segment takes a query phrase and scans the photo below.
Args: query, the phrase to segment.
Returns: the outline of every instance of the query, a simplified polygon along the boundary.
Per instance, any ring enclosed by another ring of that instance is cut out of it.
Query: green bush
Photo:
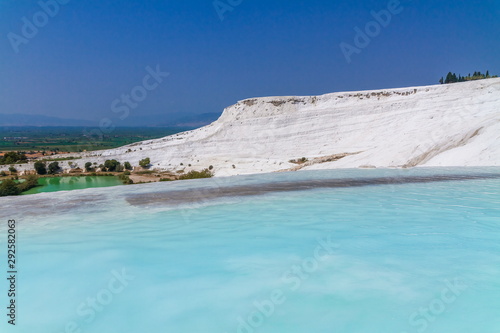
[[[34,163],[34,168],[39,175],[43,175],[47,174],[46,164],[44,162],[38,161]]]
[[[8,170],[9,170],[9,172],[13,173],[17,173],[17,169],[13,166],[10,166]]]
[[[25,163],[27,162],[27,158],[25,154],[21,152],[6,152],[3,157],[0,157],[0,165],[10,164],[21,163]]]
[[[38,181],[38,177],[35,175],[29,175],[28,177],[27,175],[25,182],[19,184],[18,187],[20,191],[20,192],[24,192],[32,188],[39,186]]]
[[[48,173],[52,175],[58,173],[60,170],[61,169],[58,162],[53,162],[48,165]]]
[[[86,171],[89,172],[93,170],[92,165],[92,163],[90,162],[86,162],[84,166]]]
[[[125,184],[133,184],[133,182],[128,175],[127,175],[122,174],[118,176],[121,181]]]
[[[144,168],[145,168],[149,167],[151,162],[150,163],[150,159],[149,157],[144,159],[140,161],[139,160],[139,165]]]
[[[131,172],[127,170],[126,171],[125,170],[123,174],[127,176],[131,175]]]
[[[18,195],[22,192],[21,191],[18,187],[18,186],[14,180],[8,179],[5,180],[4,179],[0,185],[0,196]]]
[[[185,175],[180,176],[179,179],[182,180],[192,179],[209,178],[213,177],[213,173],[208,169],[205,169],[201,171],[191,171]]]
[[[148,175],[156,173],[154,172],[156,171],[149,170],[145,170],[143,171],[139,171],[135,172],[135,174],[140,175],[145,175],[147,174]]]
[[[106,160],[104,164],[104,166],[107,170],[111,172],[118,171],[121,166],[119,162],[118,161],[113,159],[114,160]]]
[[[71,157],[54,158],[49,158],[42,160],[46,162],[61,161],[68,161],[81,159],[83,157],[75,157],[69,156]]]
[[[124,162],[124,168],[127,170],[131,170],[133,169],[130,163],[127,161],[128,162]]]

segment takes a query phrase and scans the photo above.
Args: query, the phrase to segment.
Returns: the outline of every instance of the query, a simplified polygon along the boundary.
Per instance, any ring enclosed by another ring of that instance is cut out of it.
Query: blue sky
[[[500,74],[500,2],[496,0],[425,0],[401,1],[402,12],[392,15],[390,23],[371,39],[370,44],[352,56],[349,64],[339,46],[342,42],[354,45],[355,27],[364,30],[367,23],[374,20],[370,12],[386,10],[390,1],[366,0],[354,1],[290,0],[286,1],[258,0],[222,0],[218,3],[232,8],[220,16],[211,0],[160,1],[64,0],[57,13],[45,21],[38,1],[0,0],[0,113],[23,113],[94,120],[104,117],[116,118],[121,114],[112,112],[111,103],[134,90],[142,98],[129,112],[135,116],[157,114],[173,115],[220,112],[223,108],[245,98],[276,95],[314,95],[338,91],[372,89],[433,84],[449,71],[465,74],[479,70]],[[170,73],[153,90],[142,89],[148,67]],[[35,17],[40,25],[36,34],[27,38],[23,36],[23,16],[32,24]],[[13,47],[13,35],[25,38],[25,42]],[[49,4],[56,0],[41,0]]]

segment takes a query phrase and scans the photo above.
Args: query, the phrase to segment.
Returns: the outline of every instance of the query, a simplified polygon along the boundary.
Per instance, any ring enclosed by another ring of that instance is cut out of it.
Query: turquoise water
[[[112,176],[77,176],[73,177],[63,177],[41,178],[38,181],[41,186],[28,190],[30,191],[23,192],[23,195],[50,192],[65,191],[82,189],[123,185],[123,182],[116,177]]]
[[[465,332],[500,332],[500,178],[415,183],[403,181],[401,177],[442,174],[488,174],[500,177],[498,169],[355,170],[308,172],[200,180],[44,194],[0,200],[6,218],[18,219],[19,272],[18,324],[14,329],[3,319],[0,323],[1,332],[121,332],[341,332]],[[262,195],[227,196],[225,190],[236,185],[263,189],[309,182],[315,185],[304,191],[267,191]],[[396,183],[350,187],[317,187],[316,179],[325,184],[332,179],[377,179],[394,178]],[[168,199],[180,198],[187,191],[194,191],[196,200],[172,204]],[[6,305],[6,283],[2,278],[0,302]],[[4,259],[5,239],[1,236],[0,251]],[[0,235],[6,235],[5,224],[0,227]],[[151,200],[139,201],[148,195]]]

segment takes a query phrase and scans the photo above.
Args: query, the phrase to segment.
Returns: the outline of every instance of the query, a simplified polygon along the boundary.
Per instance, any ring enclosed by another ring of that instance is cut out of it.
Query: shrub
[[[294,160],[296,159],[293,159],[288,162],[292,163],[297,164],[302,164],[308,161],[308,159],[304,157],[303,157],[299,159]]]
[[[139,160],[139,165],[144,168],[150,167],[149,166],[151,162],[149,157],[144,159],[140,161]]]
[[[210,165],[208,169],[211,170],[213,170],[214,166],[213,168],[213,165]]]
[[[9,170],[9,172],[13,173],[17,173],[17,169],[13,166],[10,166],[8,170]]]
[[[0,157],[0,164],[4,164],[2,165],[8,164],[21,163],[25,163],[27,162],[27,158],[25,154],[21,152],[6,152],[3,157]]]
[[[132,166],[131,165],[128,161],[124,163],[124,168],[127,170],[132,170]]]
[[[123,183],[124,184],[133,184],[133,182],[128,175],[126,175],[122,174],[118,176],[119,178]]]
[[[154,174],[155,172],[151,170],[143,170],[145,171],[142,171],[134,172],[139,175],[144,175],[148,174],[146,175]]]
[[[123,174],[128,176],[131,175],[131,172],[127,170],[126,171],[125,170]]]
[[[51,174],[55,174],[59,172],[60,171],[60,167],[58,162],[53,162],[48,165],[48,173]]]
[[[14,181],[10,179],[6,179],[5,181],[4,179],[0,185],[0,196],[2,196],[17,195],[21,193],[21,192],[17,185]]]
[[[86,162],[85,165],[85,169],[88,173],[89,172],[93,170],[92,165],[92,163],[90,162]]]
[[[112,159],[114,160],[106,160],[104,164],[104,166],[107,170],[111,172],[116,171],[120,171],[116,169],[118,169],[121,167],[120,163],[116,160]]]
[[[5,171],[1,171],[0,174],[0,176],[4,177],[8,175],[7,174]]]
[[[213,177],[213,173],[208,169],[205,169],[201,171],[191,171],[188,173],[179,177],[180,180],[194,179],[205,178],[209,178]]]
[[[35,175],[29,175],[28,177],[27,175],[25,182],[19,184],[18,187],[21,193],[35,187],[39,186],[38,181],[38,177]]]
[[[34,168],[39,175],[43,175],[47,174],[46,164],[44,162],[38,161],[34,163]]]

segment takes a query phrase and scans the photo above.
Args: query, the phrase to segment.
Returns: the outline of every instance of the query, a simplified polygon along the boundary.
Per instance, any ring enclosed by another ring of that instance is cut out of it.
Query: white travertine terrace
[[[216,176],[223,176],[292,170],[379,167],[452,166],[500,166],[500,78],[465,83],[368,91],[335,93],[309,97],[271,97],[248,99],[226,108],[218,120],[205,127],[159,139],[140,142],[115,149],[71,155],[83,157],[75,161],[81,167],[88,161],[102,163],[107,159],[116,159],[121,162],[129,161],[135,166],[142,158],[149,157],[154,168],[171,171],[184,170],[199,170],[212,165]],[[288,161],[305,157],[309,162],[299,165]],[[67,162],[61,162],[62,167],[68,167]]]

